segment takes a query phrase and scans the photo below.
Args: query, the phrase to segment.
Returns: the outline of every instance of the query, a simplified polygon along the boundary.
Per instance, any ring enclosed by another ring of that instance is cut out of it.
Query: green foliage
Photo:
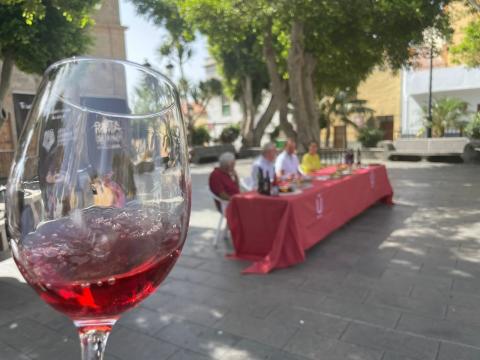
[[[222,95],[222,84],[219,80],[215,79],[210,79],[205,81],[200,81],[198,85],[190,89],[190,94],[193,99],[195,103],[202,105],[205,108],[209,101],[213,97]]]
[[[428,109],[426,106],[423,108],[424,116],[427,122],[426,125],[427,127],[431,126],[432,130],[432,135],[435,137],[443,137],[446,129],[456,128],[462,131],[467,123],[468,105],[466,102],[456,98],[446,97],[435,101],[432,105],[432,123],[428,124]]]
[[[356,128],[359,126],[350,119],[353,114],[361,114],[367,117],[372,117],[374,110],[366,106],[367,100],[357,99],[355,94],[349,91],[336,91],[333,96],[323,98],[320,103],[320,108],[323,115],[321,118],[325,122],[320,124],[322,128],[328,126],[330,123],[332,116],[337,117],[346,125],[350,125]]]
[[[465,133],[469,138],[474,139],[480,139],[480,113],[476,113],[472,120],[468,123],[465,129]]]
[[[17,67],[26,72],[41,73],[52,63],[62,58],[84,53],[90,42],[87,29],[91,22],[88,15],[99,0],[59,0],[55,1],[41,0],[5,0],[0,3],[0,57],[12,56]]]
[[[207,128],[203,126],[201,126],[193,128],[192,134],[192,144],[198,146],[204,145],[204,144],[209,142],[210,140],[210,136],[209,132]]]
[[[269,76],[263,59],[261,37],[255,25],[242,10],[245,5],[234,1],[208,0],[180,0],[182,13],[186,20],[202,33],[208,37],[209,50],[217,65],[226,85],[225,89],[227,93],[237,100],[241,100],[243,95],[242,82],[247,75],[255,80],[253,84],[253,97],[256,105],[260,104],[262,91],[269,88]]]
[[[364,126],[358,130],[358,135],[357,140],[361,143],[363,147],[376,147],[377,143],[383,139],[383,131],[375,127],[368,126]]]
[[[272,33],[275,61],[277,76],[284,80],[295,79],[288,71],[294,71],[298,82],[305,82],[293,90],[285,85],[286,98],[304,106],[307,111],[299,112],[300,105],[293,110],[298,129],[302,129],[302,137],[318,138],[318,119],[311,119],[311,115],[317,116],[311,104],[315,102],[315,93],[319,98],[335,94],[338,89],[355,89],[361,80],[365,79],[376,66],[388,66],[393,69],[399,69],[409,62],[411,46],[423,43],[423,30],[429,27],[437,28],[444,35],[450,34],[449,19],[443,9],[451,0],[411,0],[407,1],[389,0],[366,1],[362,0],[325,0],[321,1],[303,0],[251,0],[245,1],[229,0],[130,0],[134,3],[146,6],[144,13],[167,6],[164,10],[167,15],[171,12],[170,4],[175,3],[175,20],[178,14],[189,33],[198,30],[207,36],[211,53],[218,65],[225,82],[227,91],[237,100],[244,101],[246,77],[253,79],[254,104],[260,104],[263,90],[270,89],[272,79],[267,76],[272,66],[266,67],[264,48],[266,34]],[[294,38],[292,29],[302,28],[302,36]],[[298,50],[297,56],[288,57],[295,53],[292,49]],[[158,18],[168,18],[158,12]],[[308,82],[313,78],[313,86]],[[305,139],[298,139],[302,144]]]
[[[229,126],[224,128],[221,133],[220,135],[220,139],[221,143],[226,144],[230,144],[234,142],[238,137],[240,134],[240,127],[237,125],[231,125]]]
[[[475,67],[480,65],[480,19],[477,18],[469,23],[464,30],[464,36],[461,42],[450,49],[454,57],[455,62],[459,63],[463,63],[471,67]]]

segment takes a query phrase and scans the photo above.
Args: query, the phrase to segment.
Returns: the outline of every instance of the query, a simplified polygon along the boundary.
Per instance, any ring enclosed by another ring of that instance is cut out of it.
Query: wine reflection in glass
[[[83,360],[102,359],[109,332],[122,313],[131,308],[152,293],[165,278],[177,260],[185,239],[189,221],[191,184],[189,172],[185,130],[181,115],[176,89],[168,79],[150,68],[124,61],[87,58],[72,58],[55,63],[46,71],[21,136],[7,187],[7,210],[13,257],[23,276],[45,302],[72,319],[80,334]]]

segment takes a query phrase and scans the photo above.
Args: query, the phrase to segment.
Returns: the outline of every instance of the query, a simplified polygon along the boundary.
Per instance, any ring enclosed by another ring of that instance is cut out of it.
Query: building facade
[[[5,178],[8,174],[9,169],[15,147],[38,86],[41,80],[41,76],[33,74],[27,74],[14,67],[9,90],[4,101],[3,110],[6,116],[6,120],[0,129],[0,178]],[[124,33],[126,28],[121,25],[120,20],[119,0],[103,0],[92,15],[95,23],[91,30],[91,34],[93,39],[93,43],[86,55],[97,57],[109,58],[126,59],[126,55],[125,38]]]
[[[393,72],[388,69],[377,69],[357,88],[357,98],[367,100],[367,106],[374,110],[379,126],[384,132],[384,140],[393,140],[399,137],[408,137],[423,136],[425,121],[424,108],[428,105],[429,89],[429,72],[430,62],[428,49],[420,49],[420,56],[414,59],[414,65],[410,68],[405,68],[397,72]],[[433,60],[432,83],[432,97],[433,101],[448,97],[453,97],[467,102],[469,111],[474,112],[480,110],[480,69],[471,69],[459,64],[454,63],[448,47],[452,44],[457,44],[463,39],[463,29],[475,16],[464,5],[455,4],[450,9],[454,32],[450,44],[438,41],[436,47],[440,50]],[[346,130],[348,143],[355,141],[357,133],[353,126]]]

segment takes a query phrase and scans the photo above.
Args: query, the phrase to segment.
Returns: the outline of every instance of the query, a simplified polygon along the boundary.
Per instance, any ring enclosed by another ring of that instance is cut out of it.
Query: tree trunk
[[[4,56],[0,76],[0,129],[3,124],[5,120],[3,113],[3,106],[4,100],[9,89],[14,62],[13,54],[7,52]]]
[[[242,81],[241,85],[242,89],[242,103],[243,121],[241,129],[242,143],[242,148],[247,148],[253,146],[253,132],[256,110],[254,103],[253,97],[252,80],[250,76],[246,76]]]
[[[328,148],[330,144],[331,130],[331,128],[330,119],[327,124],[326,130],[325,141],[325,146]]]
[[[260,118],[253,131],[253,146],[258,147],[261,145],[261,140],[264,134],[267,127],[270,123],[276,111],[278,106],[276,98],[272,94],[268,105],[264,112]]]
[[[276,99],[277,103],[277,109],[279,110],[280,126],[288,137],[296,139],[297,135],[292,125],[288,121],[288,91],[287,82],[281,78],[276,59],[271,30],[270,26],[264,35],[263,53],[266,62],[271,84],[270,87],[272,94]]]
[[[297,140],[300,151],[306,151],[310,142],[314,141],[318,142],[319,138],[318,112],[316,111],[315,98],[313,90],[313,83],[312,76],[315,66],[314,60],[309,54],[305,54],[303,25],[300,21],[295,21],[292,26],[290,38],[291,43],[288,57],[289,87],[291,100],[294,107],[294,115],[297,126],[298,139]]]

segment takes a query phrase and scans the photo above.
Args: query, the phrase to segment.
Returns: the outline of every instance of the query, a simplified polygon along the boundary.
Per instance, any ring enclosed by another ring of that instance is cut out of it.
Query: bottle
[[[271,184],[269,174],[267,171],[264,184],[264,195],[271,195]]]
[[[279,194],[279,188],[278,179],[275,173],[274,176],[271,188],[271,195],[274,196],[278,196]]]
[[[360,149],[357,149],[357,167],[359,167],[360,169],[361,165],[361,153]]]
[[[257,178],[257,190],[259,194],[262,194],[264,190],[264,182],[263,172],[261,168],[258,169]]]

